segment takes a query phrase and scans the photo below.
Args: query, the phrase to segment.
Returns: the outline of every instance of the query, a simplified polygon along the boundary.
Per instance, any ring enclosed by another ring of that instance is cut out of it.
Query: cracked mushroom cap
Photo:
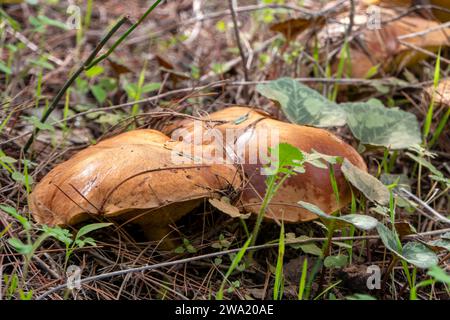
[[[92,216],[102,216],[126,222],[131,220],[142,225],[150,238],[159,238],[165,234],[152,236],[152,232],[158,233],[155,228],[166,226],[184,215],[218,192],[239,184],[235,167],[226,165],[210,165],[198,164],[184,165],[182,156],[172,152],[168,145],[170,139],[160,132],[153,130],[134,130],[102,141],[79,152],[68,160],[56,166],[37,184],[30,196],[29,202],[32,213],[37,222],[49,225],[69,225],[78,223]]]
[[[227,130],[232,129],[239,130],[237,142],[232,147],[235,151],[239,144],[246,143],[242,167],[247,178],[241,197],[243,207],[249,212],[258,213],[266,188],[266,176],[261,174],[262,163],[260,155],[255,163],[251,164],[251,155],[249,151],[258,149],[259,143],[263,143],[257,132],[276,130],[279,134],[279,143],[288,143],[306,152],[316,151],[331,156],[339,156],[347,159],[360,169],[367,171],[367,167],[364,161],[355,149],[331,133],[322,129],[298,125],[275,120],[262,111],[248,107],[233,106],[210,114],[195,125],[193,120],[189,119],[181,120],[167,126],[165,132],[168,133],[176,127],[184,131],[184,137],[188,141],[195,141],[193,135],[201,135],[212,136],[207,130],[218,129],[225,138]],[[351,193],[350,188],[344,177],[339,165],[334,166],[335,175],[340,193],[340,203],[336,201],[332,188],[328,169],[321,169],[306,163],[304,173],[298,174],[287,179],[272,199],[266,217],[277,220],[283,218],[288,222],[310,221],[317,216],[297,205],[300,200],[314,204],[319,207],[325,212],[330,213],[347,205],[351,199]],[[207,138],[200,142],[204,144],[214,143],[213,139]],[[270,138],[264,148],[276,146]],[[180,131],[173,131],[173,135],[178,135]],[[186,136],[187,131],[192,137]]]

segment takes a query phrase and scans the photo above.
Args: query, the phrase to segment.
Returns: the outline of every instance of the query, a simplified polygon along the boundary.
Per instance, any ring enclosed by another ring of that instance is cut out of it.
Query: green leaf
[[[271,175],[275,175],[281,173],[289,173],[291,168],[295,168],[301,166],[302,162],[304,158],[303,153],[297,148],[287,143],[280,143],[275,147],[270,149],[271,160],[270,163],[271,164],[269,168],[267,167],[264,168],[264,174]]]
[[[291,78],[281,78],[266,84],[258,85],[256,88],[258,92],[267,98],[278,102],[286,116],[291,122],[299,124],[311,125],[320,127],[341,126],[345,124],[346,120],[345,111],[336,104],[327,99],[317,92]]]
[[[36,66],[44,68],[44,69],[53,70],[55,69],[53,65],[52,64],[48,62],[46,58],[41,59],[37,60],[32,59],[28,60],[30,63]]]
[[[396,233],[389,229],[381,223],[378,223],[377,227],[377,231],[382,241],[386,248],[390,250],[392,252],[398,255],[401,255],[401,249],[398,244],[397,237]]]
[[[355,102],[353,103],[343,103],[339,105],[346,111],[347,117],[347,123],[355,137],[363,144],[387,147],[391,149],[400,149],[407,148],[415,144],[420,144],[421,140],[421,135],[418,122],[416,118],[412,113],[406,112],[398,108],[387,108],[379,104],[366,103],[362,102]]]
[[[20,239],[16,238],[10,238],[9,240],[8,238],[8,243],[19,253],[24,255],[29,254],[32,250],[32,245],[30,244],[24,244]]]
[[[0,161],[7,164],[12,164],[17,162],[17,160],[11,157],[7,156],[0,156]]]
[[[347,300],[378,300],[374,297],[366,294],[354,294],[354,295],[346,297]]]
[[[54,127],[51,125],[46,123],[42,123],[38,117],[34,116],[23,116],[23,118],[27,120],[35,127],[42,131],[47,130],[53,132],[55,131]]]
[[[65,23],[48,17],[43,15],[40,15],[37,17],[41,23],[45,25],[52,26],[65,30],[70,30],[69,26]]]
[[[11,68],[6,65],[3,61],[0,61],[0,72],[2,72],[9,75],[13,73],[12,72]]]
[[[386,186],[377,179],[366,172],[353,165],[353,164],[346,159],[344,159],[341,169],[344,175],[349,182],[356,188],[360,191],[370,200],[378,203],[382,205],[386,205],[389,203],[390,195],[389,191]]]
[[[402,255],[406,261],[420,268],[426,269],[438,264],[439,260],[435,253],[425,245],[419,242],[409,242],[402,248]]]
[[[86,76],[90,78],[93,78],[103,73],[104,72],[104,68],[102,66],[96,65],[85,71]]]
[[[383,224],[379,223],[377,227],[377,230],[383,243],[393,254],[411,264],[419,268],[429,268],[432,266],[437,264],[439,260],[435,253],[425,245],[419,242],[409,242],[401,248],[399,246],[396,233],[389,229],[385,226]]]
[[[448,274],[442,269],[436,265],[435,265],[431,267],[427,273],[429,276],[433,277],[436,281],[444,283],[448,285],[450,285],[450,275]]]
[[[159,90],[161,86],[161,83],[152,82],[144,85],[141,90],[142,90],[142,93],[148,93],[154,91]]]
[[[94,223],[92,224],[86,225],[79,229],[78,233],[77,233],[75,238],[78,239],[87,234],[96,230],[110,226],[113,223]]]
[[[185,250],[183,246],[181,246],[177,247],[174,251],[174,253],[181,254],[185,252]]]
[[[428,245],[435,247],[442,248],[448,251],[450,251],[450,240],[444,238],[440,238],[442,239],[439,239],[427,242]]]
[[[416,156],[408,152],[405,153],[405,154],[412,159],[424,167],[425,167],[430,170],[430,172],[436,176],[440,177],[444,177],[443,173],[438,170],[435,166],[425,159],[426,158]]]
[[[26,185],[27,182],[29,185],[33,183],[33,178],[30,176],[27,177],[21,173],[17,171],[15,171],[11,174],[11,178],[15,181],[20,183],[24,185]],[[27,181],[28,178],[28,183]]]
[[[72,239],[72,235],[69,230],[65,229],[62,228],[58,226],[54,227],[50,227],[46,225],[42,225],[42,230],[50,236],[62,242],[67,246],[71,244],[73,240]]]
[[[357,214],[350,214],[338,217],[333,216],[329,215],[324,212],[318,207],[313,204],[302,201],[298,201],[299,205],[313,213],[317,215],[324,220],[334,220],[344,224],[348,224],[352,225],[361,230],[366,230],[364,231],[370,230],[378,226],[378,220],[370,216]]]
[[[107,93],[102,86],[98,85],[94,85],[91,87],[91,91],[94,96],[99,103],[101,104],[105,101],[107,97]]]
[[[0,209],[10,215],[14,218],[19,221],[19,222],[25,230],[30,230],[31,228],[31,224],[28,220],[28,219],[19,214],[15,208],[5,205],[1,205],[0,203]]]
[[[327,256],[324,260],[324,266],[327,268],[341,268],[347,265],[348,261],[348,256],[344,255],[338,255],[334,256]]]
[[[287,233],[286,236],[286,241],[288,245],[295,249],[300,249],[305,253],[317,256],[321,256],[322,252],[322,250],[314,243],[303,243],[305,244],[298,243],[294,244],[289,244],[289,242],[298,241],[308,240],[312,238],[309,237],[304,235],[297,237],[296,238],[294,233]]]
[[[232,263],[228,270],[216,295],[216,300],[223,300],[223,291],[228,278],[239,264],[247,250],[251,242],[251,235],[247,240],[243,246],[235,256],[233,259]]]

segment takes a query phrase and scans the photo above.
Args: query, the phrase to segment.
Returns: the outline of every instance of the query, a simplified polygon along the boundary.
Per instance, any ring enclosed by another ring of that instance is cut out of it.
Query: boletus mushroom
[[[239,178],[234,167],[230,165],[199,164],[183,165],[183,156],[174,152],[166,145],[171,143],[169,137],[158,131],[146,129],[130,131],[102,141],[79,152],[69,159],[53,168],[35,187],[29,198],[30,209],[37,222],[49,225],[74,225],[90,217],[99,217],[110,218],[120,223],[133,222],[141,225],[148,238],[152,240],[159,240],[169,232],[168,224],[176,221],[199,205],[206,199],[223,191],[232,190],[231,186],[239,186]],[[169,241],[164,244],[169,248],[171,242]]]
[[[241,203],[245,210],[257,214],[266,190],[266,176],[261,173],[264,155],[255,158],[255,150],[267,152],[268,147],[274,147],[279,143],[288,143],[308,153],[313,150],[326,155],[344,157],[360,169],[367,171],[367,167],[364,161],[354,148],[326,130],[283,122],[272,118],[262,111],[254,108],[238,106],[232,106],[205,116],[200,121],[189,119],[176,120],[165,127],[162,131],[179,141],[180,135],[187,144],[216,145],[217,149],[223,148],[227,150],[221,154],[228,156],[230,152],[237,156],[242,155],[239,167],[243,169],[246,178],[240,199]],[[298,206],[298,201],[302,200],[316,205],[321,208],[324,212],[331,213],[349,203],[351,199],[351,190],[340,169],[340,165],[334,165],[334,171],[339,190],[339,203],[335,198],[331,184],[329,170],[306,164],[304,173],[297,174],[287,179],[272,199],[265,217],[271,219],[289,222],[300,222],[315,219],[316,215]],[[235,138],[230,138],[230,133]]]

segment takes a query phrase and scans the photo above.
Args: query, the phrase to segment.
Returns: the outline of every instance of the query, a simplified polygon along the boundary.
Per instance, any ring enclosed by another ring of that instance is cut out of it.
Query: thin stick
[[[149,265],[106,273],[81,279],[80,284],[126,274],[131,273],[153,270],[158,268],[169,267],[174,265],[188,263],[194,261],[240,252],[241,248],[237,248],[228,250],[206,254],[157,264]],[[437,230],[421,233],[406,236],[403,238],[412,238],[435,235],[445,233],[450,231],[450,227],[446,229]],[[337,237],[330,239],[334,241],[361,240],[374,239],[379,239],[379,236],[375,235],[368,236],[344,237]],[[303,240],[286,241],[286,245],[293,244],[303,244],[327,240],[327,238],[311,238]],[[65,283],[47,291],[35,299],[37,300],[41,300],[49,295],[59,291],[67,287],[67,283]],[[275,243],[271,243],[253,246],[249,246],[246,250],[251,251],[276,247],[279,245],[279,241]]]
[[[138,21],[131,26],[111,47],[107,52],[96,59],[89,64],[86,68],[87,69],[88,69],[105,59],[115,50],[117,46],[125,40],[142,22],[156,7],[162,0],[156,0],[152,6],[140,17]]]
[[[238,26],[237,17],[233,3],[233,0],[228,0],[229,6],[231,13],[234,29],[235,36],[237,45],[238,46],[241,57],[245,81],[249,81],[247,66],[247,62],[245,54],[243,50],[241,42],[239,29]]]

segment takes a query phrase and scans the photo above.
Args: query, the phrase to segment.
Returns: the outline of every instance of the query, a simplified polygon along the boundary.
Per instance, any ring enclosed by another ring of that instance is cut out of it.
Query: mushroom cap
[[[50,225],[68,225],[80,222],[91,216],[103,216],[123,220],[136,219],[137,223],[155,225],[166,225],[180,218],[201,203],[204,199],[214,195],[218,191],[225,190],[231,185],[239,185],[235,167],[227,165],[213,165],[194,164],[189,166],[182,164],[183,156],[176,154],[166,145],[171,143],[167,136],[158,131],[145,129],[127,132],[100,142],[79,152],[68,160],[56,166],[37,184],[29,198],[30,209],[37,222]]]
[[[255,163],[251,158],[250,150],[259,150],[259,144],[263,143],[258,133],[265,131],[277,130],[279,139],[276,143],[288,143],[306,152],[316,151],[331,156],[339,156],[347,159],[360,169],[367,171],[367,167],[364,161],[355,149],[331,133],[323,129],[298,125],[275,120],[262,111],[249,107],[233,106],[210,114],[203,119],[200,126],[190,119],[180,120],[176,125],[179,129],[190,133],[192,137],[183,136],[188,141],[195,141],[194,136],[211,136],[207,130],[218,129],[226,141],[227,130],[232,129],[240,130],[241,136],[247,136],[242,166],[248,180],[241,195],[241,201],[244,208],[249,212],[258,213],[266,188],[266,176],[260,173],[263,166],[260,155]],[[278,220],[283,219],[287,222],[295,222],[308,221],[316,218],[317,216],[296,204],[301,200],[314,204],[319,207],[325,212],[331,213],[341,208],[349,203],[351,199],[351,190],[342,173],[339,165],[334,166],[335,177],[338,185],[340,197],[338,204],[335,198],[331,184],[329,170],[306,164],[304,173],[297,174],[287,179],[277,192],[270,202],[269,209],[266,213],[266,218]],[[273,139],[269,138],[264,148],[276,146]],[[211,139],[206,138],[207,142],[201,140],[201,144],[216,143]],[[233,147],[236,152],[237,144],[234,143]],[[170,125],[169,130],[175,126]],[[172,134],[177,135],[176,130]],[[252,130],[254,134],[248,133]]]

